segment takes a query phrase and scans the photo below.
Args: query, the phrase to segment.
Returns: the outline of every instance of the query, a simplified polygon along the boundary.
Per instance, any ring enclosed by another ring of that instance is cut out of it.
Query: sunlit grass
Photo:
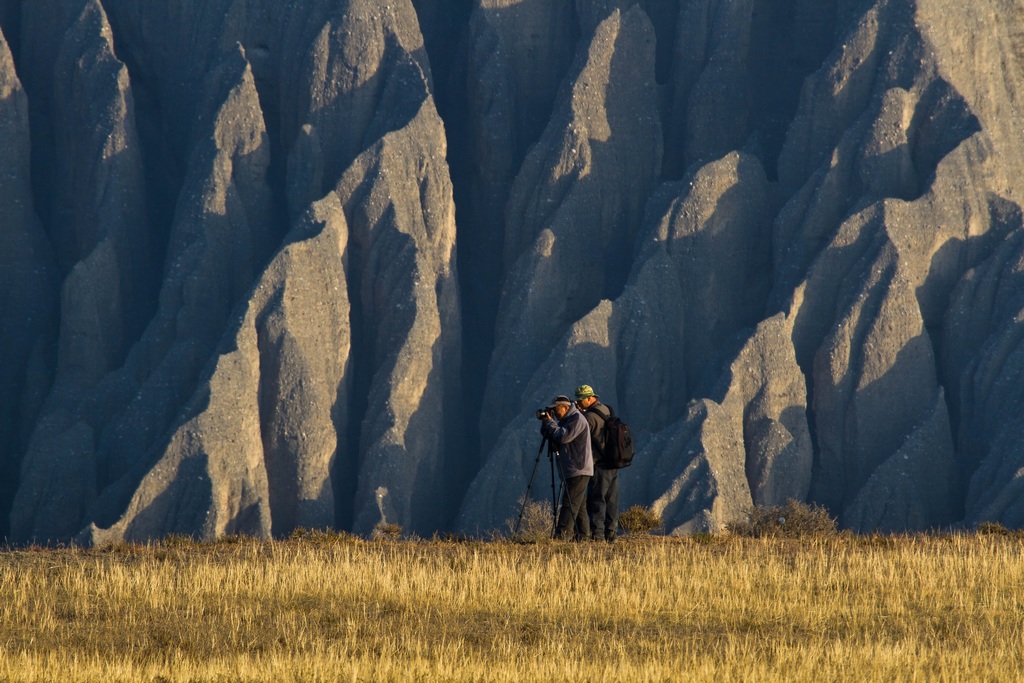
[[[0,552],[0,681],[239,681],[432,680],[483,681],[562,680],[694,681],[749,680],[1018,680],[1024,677],[1024,545],[1018,536],[979,535],[889,539],[848,537],[795,541],[712,538],[695,540],[653,539],[607,545],[360,541],[347,536],[265,543],[244,540],[210,545],[181,542],[108,551],[48,550]]]

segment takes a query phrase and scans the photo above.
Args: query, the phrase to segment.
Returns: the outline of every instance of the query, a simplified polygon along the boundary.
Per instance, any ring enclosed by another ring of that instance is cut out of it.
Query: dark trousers
[[[582,475],[565,479],[560,511],[555,531],[555,538],[566,540],[570,538],[577,540],[584,540],[590,538],[590,532],[586,501],[586,495],[590,476]]]
[[[603,469],[595,466],[595,473],[589,482],[588,493],[588,512],[594,540],[612,540],[616,537],[619,517],[618,506],[619,490],[618,477],[619,469]]]

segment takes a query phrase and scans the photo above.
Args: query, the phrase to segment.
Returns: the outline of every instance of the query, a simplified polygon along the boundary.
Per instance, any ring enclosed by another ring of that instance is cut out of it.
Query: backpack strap
[[[599,403],[590,409],[602,418],[602,420],[606,422],[609,419],[614,416],[614,410],[609,406],[603,403]],[[602,412],[597,408],[602,407],[607,409],[607,413]]]

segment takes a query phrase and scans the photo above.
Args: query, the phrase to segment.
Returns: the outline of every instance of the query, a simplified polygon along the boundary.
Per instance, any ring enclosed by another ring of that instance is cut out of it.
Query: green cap
[[[598,395],[594,392],[593,388],[589,385],[584,384],[580,386],[575,389],[575,396],[576,400],[582,400],[591,397],[597,397]]]

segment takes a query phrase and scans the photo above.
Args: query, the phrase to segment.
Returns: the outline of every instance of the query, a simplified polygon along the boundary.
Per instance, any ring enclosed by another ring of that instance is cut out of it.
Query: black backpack
[[[609,408],[611,414],[605,421],[605,444],[603,456],[603,461],[613,468],[624,468],[630,466],[635,454],[635,447],[629,426],[624,422]]]

